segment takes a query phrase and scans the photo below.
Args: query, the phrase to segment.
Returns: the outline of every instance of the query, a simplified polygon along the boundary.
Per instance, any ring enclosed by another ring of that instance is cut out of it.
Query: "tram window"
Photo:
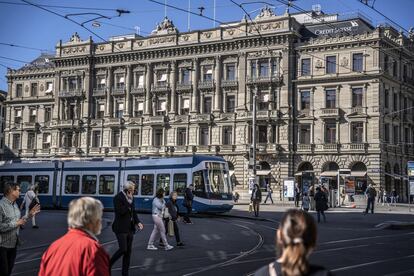
[[[49,193],[49,176],[47,175],[36,175],[35,178],[35,184],[39,185],[38,186],[38,190],[39,194],[45,194]]]
[[[170,191],[170,174],[158,174],[157,177],[157,185],[156,190],[160,189],[158,188],[163,188],[165,191],[165,195],[168,196]]]
[[[127,176],[127,181],[132,181],[135,185],[134,195],[137,195],[138,194],[139,180],[139,175],[133,175],[131,174]]]
[[[4,192],[4,188],[6,183],[13,183],[14,181],[14,176],[9,175],[7,176],[1,176],[0,179],[0,193],[3,193]]]
[[[102,194],[112,194],[114,193],[115,181],[115,176],[113,175],[101,175],[99,179],[99,193]]]
[[[141,195],[153,195],[154,193],[153,189],[154,185],[154,175],[152,174],[144,174],[146,175],[142,175],[141,182]]]
[[[82,194],[96,194],[96,193],[97,175],[83,175],[82,178]]]
[[[187,185],[187,174],[183,173],[179,174],[174,174],[173,185],[173,190],[177,192],[178,195],[180,196],[184,195],[185,189]]]
[[[205,196],[205,185],[203,175],[203,171],[198,171],[193,173],[193,177],[194,193],[197,196],[201,197]]]
[[[68,194],[78,194],[79,192],[80,180],[80,176],[78,175],[66,175],[65,188],[65,193]]]
[[[21,193],[26,193],[30,186],[31,186],[32,182],[32,176],[28,175],[19,175],[21,176],[17,176],[17,183],[20,187]]]

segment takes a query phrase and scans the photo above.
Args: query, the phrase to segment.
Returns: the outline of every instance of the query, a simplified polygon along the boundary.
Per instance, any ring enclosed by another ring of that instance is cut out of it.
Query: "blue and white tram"
[[[35,183],[39,185],[39,198],[43,207],[56,208],[67,208],[70,201],[74,198],[82,196],[92,196],[101,200],[106,209],[113,209],[113,196],[122,189],[122,184],[129,180],[133,181],[136,185],[136,209],[142,211],[150,211],[153,198],[157,189],[163,187],[166,191],[167,197],[173,190],[178,192],[179,207],[182,203],[185,188],[191,184],[195,185],[193,211],[204,213],[218,213],[230,211],[232,207],[232,186],[227,165],[224,159],[220,157],[197,155],[186,157],[135,159],[67,161],[26,161],[0,164],[0,190],[7,181],[20,183],[23,196],[29,186]]]

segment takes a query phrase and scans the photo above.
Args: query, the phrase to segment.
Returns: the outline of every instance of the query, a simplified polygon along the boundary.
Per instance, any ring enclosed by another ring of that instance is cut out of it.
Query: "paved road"
[[[150,251],[144,250],[153,226],[149,215],[145,214],[140,215],[145,225],[145,229],[136,235],[134,240],[131,270],[131,275],[249,275],[262,266],[272,261],[275,255],[274,242],[275,232],[284,209],[279,207],[268,205],[261,214],[261,220],[254,220],[246,210],[246,206],[236,206],[232,213],[238,217],[206,217],[194,218],[195,225],[179,224],[186,248],[175,248],[171,251]],[[375,225],[388,220],[413,221],[413,215],[395,213],[387,214],[363,215],[360,210],[334,211],[328,213],[328,223],[318,225],[318,247],[311,258],[313,262],[325,265],[337,275],[414,275],[414,230],[386,230],[376,229]],[[66,214],[62,211],[45,211],[37,218],[41,229],[35,230],[28,227],[22,231],[21,236],[25,242],[19,250],[14,275],[36,275],[42,253],[52,241],[66,232]],[[110,227],[106,227],[99,238],[111,255],[117,249],[117,243]],[[120,275],[120,261],[114,266],[113,275]],[[112,213],[105,213],[108,223],[112,218]]]

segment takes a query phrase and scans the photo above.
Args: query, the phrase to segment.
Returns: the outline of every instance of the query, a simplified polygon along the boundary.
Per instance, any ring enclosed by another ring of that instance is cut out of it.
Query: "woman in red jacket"
[[[74,200],[69,204],[68,221],[69,230],[65,235],[53,243],[42,256],[40,268],[39,276],[53,276],[57,275],[62,276],[70,276],[74,275],[81,276],[110,276],[109,263],[109,256],[99,242],[96,236],[100,234],[102,225],[101,224],[103,207],[100,201],[90,197],[83,197]]]

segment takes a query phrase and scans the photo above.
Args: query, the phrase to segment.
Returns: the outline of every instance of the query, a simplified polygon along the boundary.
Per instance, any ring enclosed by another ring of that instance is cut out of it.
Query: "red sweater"
[[[80,276],[110,276],[109,260],[109,256],[101,245],[87,233],[81,230],[75,229],[70,229],[64,236],[52,243],[45,253],[43,254],[40,267],[39,276],[71,276],[75,275]]]

